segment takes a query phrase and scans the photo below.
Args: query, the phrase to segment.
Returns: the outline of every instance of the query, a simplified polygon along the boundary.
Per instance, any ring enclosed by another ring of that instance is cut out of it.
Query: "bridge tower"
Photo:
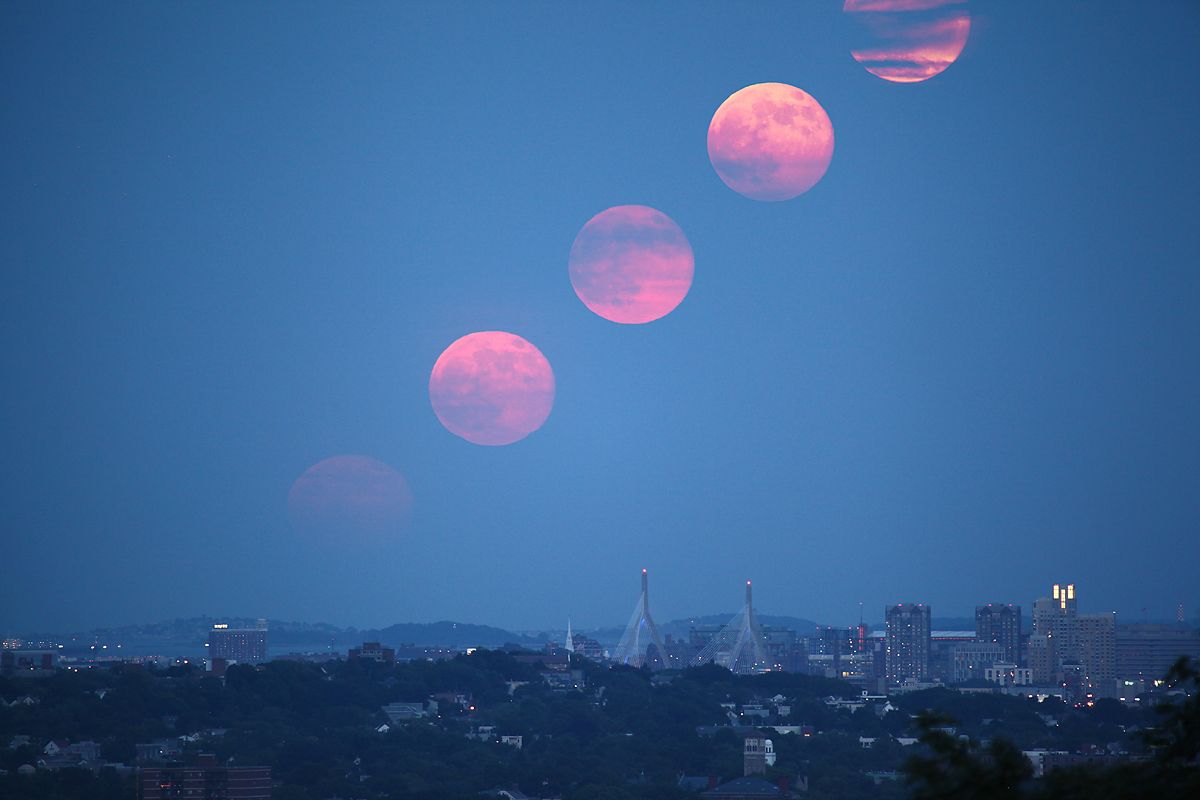
[[[751,581],[747,580],[745,605],[702,649],[695,659],[694,664],[716,663],[740,674],[753,674],[770,668],[770,661],[763,646],[763,635],[756,619],[753,608]]]
[[[647,570],[643,568],[641,576],[641,595],[625,630],[611,658],[617,663],[637,667],[648,665],[652,668],[667,668],[670,658],[651,615],[648,602],[648,579]],[[655,650],[649,650],[652,644]]]

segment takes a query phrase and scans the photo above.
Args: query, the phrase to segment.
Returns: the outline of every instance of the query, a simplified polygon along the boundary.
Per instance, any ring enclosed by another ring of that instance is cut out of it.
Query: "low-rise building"
[[[719,798],[723,800],[759,800],[763,798],[783,798],[793,796],[785,788],[758,777],[747,776],[738,778],[701,793],[700,798]]]
[[[1033,686],[1033,670],[1029,668],[1023,668],[1011,663],[996,663],[989,667],[985,668],[983,677],[986,681],[1003,687],[1016,686]]]
[[[272,791],[270,766],[220,766],[213,755],[202,755],[197,765],[142,769],[139,778],[139,797],[143,800],[166,800],[170,798],[188,798],[192,800],[269,800]]]
[[[59,663],[59,655],[57,650],[14,650],[6,649],[0,652],[0,674],[11,675],[22,673],[43,673],[55,671]]]
[[[386,714],[392,724],[415,720],[437,714],[437,702],[426,703],[420,702],[393,702],[381,707],[382,711]]]
[[[380,642],[366,642],[357,648],[351,648],[348,652],[348,661],[370,661],[390,665],[396,663],[396,652],[394,648],[384,647]]]
[[[66,767],[78,768],[97,769],[101,766],[101,749],[98,743],[88,740],[71,743],[64,740],[51,740],[43,748],[43,757],[38,760],[38,766],[45,769],[54,770]]]
[[[166,739],[162,739],[151,742],[135,744],[135,758],[138,763],[158,763],[178,760],[182,755],[182,748],[179,742]]]
[[[480,725],[471,729],[469,733],[465,734],[466,738],[481,741],[490,742],[499,740],[495,725]]]
[[[1005,661],[1006,647],[1000,643],[988,641],[964,641],[954,643],[951,648],[951,683],[959,684],[974,680],[986,680],[985,671],[994,664]]]
[[[605,652],[603,647],[599,641],[588,637],[582,634],[574,634],[572,638],[573,643],[574,653],[594,661],[601,661],[605,656]]]
[[[423,646],[408,644],[402,644],[395,647],[396,662],[427,661],[439,661],[452,659],[463,653],[461,649],[443,646]]]

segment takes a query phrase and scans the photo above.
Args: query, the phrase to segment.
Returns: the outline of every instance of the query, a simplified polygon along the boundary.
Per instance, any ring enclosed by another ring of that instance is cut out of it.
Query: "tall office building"
[[[1113,613],[1080,615],[1077,620],[1077,645],[1079,661],[1083,668],[1083,684],[1101,696],[1115,696],[1116,663],[1115,612]]]
[[[1061,682],[1064,678],[1064,668],[1069,665],[1073,675],[1078,675],[1081,690],[1091,690],[1104,696],[1115,692],[1116,665],[1115,613],[1078,615],[1076,586],[1072,584],[1054,584],[1051,598],[1041,598],[1035,602],[1033,613],[1034,633],[1030,640],[1029,663],[1036,683]]]
[[[1055,584],[1052,588],[1052,597],[1035,600],[1033,611],[1033,631],[1035,639],[1051,637],[1059,662],[1080,660],[1077,639],[1078,622],[1076,589],[1074,584]],[[1053,664],[1052,668],[1057,669],[1058,664]],[[1031,647],[1035,646],[1031,639]]]
[[[1056,645],[1056,641],[1052,632],[1042,633],[1035,631],[1028,640],[1027,664],[1031,671],[1032,679],[1035,684],[1041,686],[1055,685],[1061,683],[1061,676],[1059,668],[1059,656]]]
[[[976,642],[1000,644],[1004,651],[1004,662],[1020,665],[1020,649],[1022,633],[1021,608],[1011,604],[989,604],[976,607]]]
[[[1200,630],[1181,625],[1145,624],[1123,624],[1118,626],[1115,635],[1117,678],[1126,681],[1148,681],[1161,680],[1177,659],[1184,656],[1200,659]]]
[[[1078,660],[1078,655],[1076,639],[1077,625],[1077,607],[1076,588],[1074,584],[1054,584],[1051,598],[1042,598],[1035,602],[1033,614],[1033,628],[1035,633],[1044,635],[1052,633],[1057,641],[1057,647],[1061,660]]]
[[[886,652],[886,678],[889,684],[900,683],[907,679],[926,681],[929,677],[931,625],[930,607],[923,604],[899,604],[885,609],[887,647]]]
[[[209,662],[220,659],[230,663],[234,662],[242,664],[258,664],[267,661],[267,621],[260,618],[254,628],[232,628],[226,623],[215,624],[209,633],[208,654]]]
[[[867,626],[861,623],[857,626],[844,628],[819,626],[813,635],[808,637],[805,644],[809,658],[820,668],[820,673],[831,677],[848,678],[848,666],[852,656],[864,652],[867,648]]]

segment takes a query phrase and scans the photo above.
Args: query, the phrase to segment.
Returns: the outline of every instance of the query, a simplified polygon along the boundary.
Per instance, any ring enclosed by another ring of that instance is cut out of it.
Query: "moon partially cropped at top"
[[[628,324],[646,323],[664,317],[679,305],[691,287],[694,271],[694,257],[690,244],[680,228],[667,214],[641,204],[611,207],[591,218],[582,228],[573,243],[569,257],[569,276],[578,298],[594,313],[613,322]]]
[[[433,367],[429,383],[430,400],[437,417],[448,430],[466,440],[479,445],[506,445],[521,440],[542,426],[552,409],[555,393],[555,378],[549,362],[536,347],[520,336],[503,331],[483,331],[469,334],[455,341],[440,355]]]
[[[921,82],[945,71],[962,53],[970,31],[970,16],[965,0],[845,0],[844,11],[855,26],[855,42],[851,55],[869,72],[888,81],[903,83]]]
[[[289,492],[287,503],[290,520],[297,529],[335,536],[375,536],[398,533],[409,523],[412,507],[412,494],[403,476],[385,463],[364,455],[340,455],[323,460],[308,468],[293,484]]]
[[[788,200],[811,189],[826,173],[832,157],[834,145],[833,126],[826,112],[812,96],[797,87],[780,83],[762,83],[743,88],[724,101],[713,116],[708,132],[708,152],[712,165],[722,180],[735,191],[752,199],[766,201]]]

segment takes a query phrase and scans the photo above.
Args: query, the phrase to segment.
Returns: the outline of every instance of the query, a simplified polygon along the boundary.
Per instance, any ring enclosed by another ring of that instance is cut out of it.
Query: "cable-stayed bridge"
[[[756,620],[753,607],[751,582],[747,580],[745,605],[729,622],[713,635],[693,657],[683,659],[665,644],[653,619],[649,608],[647,570],[643,569],[640,596],[622,636],[610,658],[616,663],[636,667],[646,666],[652,669],[666,669],[715,663],[739,674],[750,674],[770,670],[772,665],[764,646],[765,637]]]

